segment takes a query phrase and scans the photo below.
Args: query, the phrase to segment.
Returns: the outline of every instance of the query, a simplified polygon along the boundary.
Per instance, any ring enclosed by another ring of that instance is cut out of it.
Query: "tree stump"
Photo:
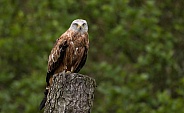
[[[51,86],[47,96],[47,101],[45,105],[44,112],[45,113],[90,113],[93,104],[94,96],[94,92],[96,85],[95,80],[85,75],[83,75],[76,73],[60,73],[53,75],[53,83]]]

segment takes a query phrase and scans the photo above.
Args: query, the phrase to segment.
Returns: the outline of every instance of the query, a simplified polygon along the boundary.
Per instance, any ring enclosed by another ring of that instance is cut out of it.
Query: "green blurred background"
[[[183,8],[184,4],[184,0],[93,0],[88,1],[83,0],[0,0],[0,113],[36,113],[40,112],[38,109],[40,102],[44,96],[45,80],[47,68],[47,60],[54,43],[59,36],[68,29],[73,20],[79,18],[86,19],[89,25],[90,47],[86,64],[79,73],[88,75],[96,79],[97,85],[92,113],[184,113],[184,36],[184,12]]]

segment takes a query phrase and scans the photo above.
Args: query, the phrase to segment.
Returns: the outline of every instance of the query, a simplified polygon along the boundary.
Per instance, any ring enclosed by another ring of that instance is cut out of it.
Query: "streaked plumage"
[[[78,19],[73,21],[70,27],[66,32],[61,35],[59,39],[57,39],[55,44],[51,51],[50,56],[49,54],[48,65],[47,75],[46,79],[47,85],[45,93],[45,97],[42,101],[40,105],[40,109],[42,109],[45,105],[47,93],[48,93],[50,85],[52,84],[52,76],[57,73],[59,73],[65,71],[65,72],[78,73],[80,70],[84,65],[86,61],[88,49],[89,49],[88,29],[88,26],[86,21],[81,19]]]

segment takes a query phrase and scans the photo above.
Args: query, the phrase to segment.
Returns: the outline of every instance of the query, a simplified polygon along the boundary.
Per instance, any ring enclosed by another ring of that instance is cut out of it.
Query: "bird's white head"
[[[73,30],[76,32],[78,32],[83,33],[88,32],[88,26],[86,20],[81,19],[78,19],[74,20],[71,24],[70,28],[68,29]]]

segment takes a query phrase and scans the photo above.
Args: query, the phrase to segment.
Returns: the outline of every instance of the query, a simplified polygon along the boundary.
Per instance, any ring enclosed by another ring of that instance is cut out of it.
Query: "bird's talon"
[[[70,71],[66,71],[67,74],[70,74],[72,72]]]

